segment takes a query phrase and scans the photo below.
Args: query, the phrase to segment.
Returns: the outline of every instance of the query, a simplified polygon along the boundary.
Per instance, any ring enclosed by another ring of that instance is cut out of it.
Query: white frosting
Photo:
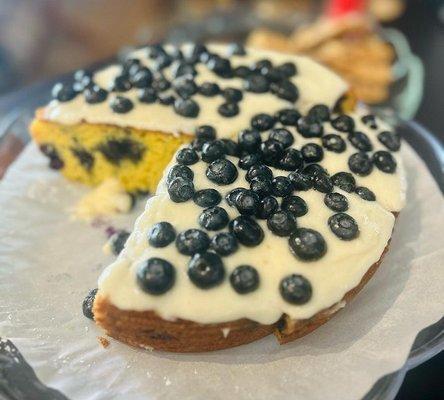
[[[42,118],[65,124],[73,124],[82,122],[111,124],[170,133],[178,133],[193,134],[196,127],[205,124],[212,125],[217,131],[219,137],[231,137],[249,125],[250,119],[255,115],[261,112],[273,113],[279,110],[294,105],[269,93],[260,94],[245,92],[243,100],[239,103],[240,113],[235,117],[227,118],[220,115],[216,109],[224,102],[223,96],[207,97],[197,94],[192,98],[201,106],[198,118],[186,118],[176,114],[172,106],[166,106],[158,103],[150,104],[140,103],[137,99],[137,89],[132,89],[126,92],[117,94],[131,99],[134,103],[134,108],[128,113],[122,114],[114,113],[108,104],[114,94],[110,94],[107,101],[93,105],[86,102],[81,94],[71,101],[62,103],[53,99],[44,110]],[[265,58],[273,60],[275,66],[290,61],[296,64],[299,73],[291,79],[299,89],[300,97],[296,104],[297,108],[305,113],[312,105],[322,103],[332,107],[347,90],[347,84],[335,74],[307,57],[289,55],[267,51],[247,49],[247,56],[230,56],[233,67],[241,65],[250,65]],[[232,87],[242,88],[242,78],[226,79],[219,77],[202,64],[196,64],[197,73],[195,81],[198,85],[206,81],[216,82],[222,88]],[[96,73],[94,79],[100,87],[108,88],[116,76],[120,74],[120,67],[115,64]],[[145,65],[149,66],[154,62],[147,57],[147,48],[129,54],[129,58],[140,58]],[[227,46],[212,44],[207,48],[220,55],[227,55]],[[165,74],[168,79],[170,69],[166,69]],[[184,52],[190,47],[184,45]]]

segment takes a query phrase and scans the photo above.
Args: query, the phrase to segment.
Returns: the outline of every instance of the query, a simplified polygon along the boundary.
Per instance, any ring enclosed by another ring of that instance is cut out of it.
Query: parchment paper
[[[378,272],[357,298],[328,323],[303,339],[280,347],[272,336],[249,345],[214,353],[178,355],[137,350],[111,340],[111,345],[105,350],[98,342],[97,337],[104,334],[91,322],[82,316],[81,303],[89,289],[95,287],[98,274],[110,260],[102,252],[107,223],[93,225],[69,220],[68,209],[74,205],[85,190],[82,186],[67,182],[56,173],[47,170],[44,160],[33,145],[29,146],[10,170],[0,187],[0,335],[12,340],[35,370],[40,379],[73,399],[271,399],[357,399],[363,396],[380,377],[401,367],[405,361],[417,332],[441,318],[444,310],[444,257],[443,242],[444,210],[442,196],[423,163],[405,143],[403,149],[409,184],[408,204],[398,219],[390,250]],[[129,215],[113,218],[109,223],[115,227],[131,227],[137,215],[137,211]]]

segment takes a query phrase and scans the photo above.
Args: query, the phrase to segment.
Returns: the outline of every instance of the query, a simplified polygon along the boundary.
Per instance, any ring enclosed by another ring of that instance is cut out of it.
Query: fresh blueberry
[[[295,217],[300,217],[304,215],[308,212],[308,207],[306,202],[301,197],[292,195],[291,196],[287,196],[283,198],[281,205],[282,210],[292,213]]]
[[[343,212],[347,210],[348,208],[348,202],[347,198],[343,195],[339,193],[335,192],[331,193],[329,193],[325,195],[324,200],[325,205],[332,210],[338,212]]]
[[[180,63],[175,63],[171,70],[173,78],[178,78],[184,76],[193,76],[197,75],[197,72],[194,66],[194,65],[191,64],[187,62],[178,62]]]
[[[188,75],[177,78],[173,83],[173,87],[177,94],[183,99],[188,99],[195,94],[198,90],[198,88],[196,84],[192,78]]]
[[[230,231],[236,238],[239,242],[245,246],[249,247],[253,247],[259,245],[263,241],[264,237],[264,233],[262,229],[256,221],[252,218],[248,216],[240,216],[237,217],[229,223],[229,227]]]
[[[239,107],[237,103],[229,102],[221,104],[218,108],[218,113],[224,117],[229,118],[236,116],[239,112],[240,111]]]
[[[228,46],[228,54],[232,56],[232,55],[243,56],[241,55],[246,55],[246,51],[243,45],[242,45],[238,43],[233,43]]]
[[[275,82],[270,85],[270,91],[278,97],[293,103],[297,101],[299,97],[299,93],[298,89],[290,80],[284,80],[279,82]]]
[[[355,238],[359,235],[359,229],[357,224],[354,218],[347,214],[342,212],[340,212],[331,216],[328,220],[328,224],[333,233],[341,239],[344,240],[351,240]]]
[[[220,255],[223,256],[227,256],[232,254],[236,252],[238,248],[237,238],[232,234],[228,232],[222,232],[217,234],[211,239],[210,248]]]
[[[255,193],[261,198],[262,198],[272,193],[273,187],[271,180],[270,180],[266,178],[256,177],[250,181],[250,189]]]
[[[207,125],[203,125],[198,127],[197,127],[195,131],[195,135],[197,139],[201,139],[206,141],[210,141],[215,139],[216,137],[216,131],[213,126]]]
[[[233,140],[224,138],[225,139],[221,139],[221,142],[224,144],[225,148],[225,154],[231,156],[235,157],[239,157],[240,152],[240,148],[238,144],[234,141]]]
[[[116,232],[110,237],[109,242],[112,253],[117,256],[122,251],[127,240],[130,234],[128,231],[124,230],[119,230]]]
[[[322,141],[323,147],[330,151],[332,151],[338,153],[342,153],[346,148],[346,144],[344,140],[339,135],[335,134],[327,134],[322,137]]]
[[[265,113],[261,113],[256,115],[251,119],[251,126],[259,131],[265,131],[271,129],[274,125],[276,121],[274,117],[268,114]]]
[[[179,164],[186,165],[192,165],[198,162],[199,161],[199,157],[196,151],[190,147],[186,147],[178,151],[176,155],[176,160]]]
[[[187,272],[190,279],[196,286],[202,289],[209,289],[222,283],[225,275],[225,270],[220,256],[212,252],[206,252],[204,253],[196,253],[191,259],[188,265],[188,270]]]
[[[313,187],[316,190],[322,193],[328,193],[332,191],[334,187],[330,177],[326,174],[319,174],[312,177]]]
[[[292,62],[285,62],[277,67],[277,68],[284,77],[289,78],[297,74],[297,70],[296,65]]]
[[[228,78],[232,76],[232,70],[230,60],[228,59],[223,58],[219,56],[213,56],[208,60],[207,67],[211,70],[217,75],[223,77]]]
[[[251,167],[256,164],[258,164],[262,161],[262,157],[261,154],[257,153],[253,153],[251,154],[247,154],[243,156],[239,159],[238,166],[242,169],[247,170]]]
[[[268,139],[261,144],[260,148],[264,162],[269,165],[276,165],[282,157],[284,153],[284,149],[283,145],[279,142],[272,139]]]
[[[150,45],[148,49],[148,57],[151,59],[155,59],[164,55],[167,54],[162,44],[158,43],[157,43]],[[140,62],[141,61],[136,59],[137,62],[138,60],[140,64]]]
[[[369,114],[362,117],[361,120],[364,124],[368,126],[372,129],[377,129],[376,119],[374,115]]]
[[[356,182],[355,179],[351,173],[345,172],[341,172],[334,174],[331,178],[334,185],[347,192],[350,193],[354,191],[356,186]]]
[[[146,88],[138,91],[138,97],[139,101],[143,103],[150,104],[154,103],[157,99],[157,95],[154,89],[152,88]]]
[[[331,125],[337,130],[341,132],[346,132],[350,133],[353,132],[355,125],[354,121],[350,116],[346,115],[340,115],[331,121]]]
[[[137,284],[143,291],[153,295],[160,295],[165,293],[173,286],[175,279],[175,269],[167,260],[154,257],[147,260],[140,265],[137,271]]]
[[[211,207],[206,209],[200,214],[199,219],[199,224],[204,228],[208,230],[214,231],[219,230],[223,228],[227,225],[229,221],[229,217],[225,209],[216,205],[215,207]]]
[[[311,118],[321,123],[325,122],[330,120],[330,112],[329,107],[323,104],[317,104],[310,108],[308,115]]]
[[[249,153],[252,153],[259,149],[260,145],[262,141],[259,131],[255,129],[245,129],[240,131],[238,135],[238,142],[242,150],[243,150]]]
[[[255,73],[254,74],[250,74],[245,77],[244,86],[245,90],[255,93],[266,93],[270,89],[270,85],[268,80],[265,76]]]
[[[320,258],[326,253],[327,247],[326,243],[322,235],[318,232],[312,229],[304,228],[299,228],[289,237],[289,244],[290,248],[294,255],[301,259],[305,261],[309,261],[316,260]]]
[[[387,131],[382,131],[377,136],[379,141],[389,150],[394,152],[399,150],[401,145],[400,136],[397,134]]]
[[[302,305],[306,303],[311,299],[312,295],[312,287],[310,283],[306,278],[301,275],[295,274],[291,274],[283,279],[280,283],[279,289],[282,297],[289,303],[298,305]]]
[[[142,66],[141,63],[140,59],[134,58],[129,58],[125,60],[124,60],[122,64],[121,75],[133,76],[135,74],[139,71]]]
[[[90,104],[95,104],[100,103],[106,100],[109,93],[105,90],[96,85],[92,85],[94,86],[88,87],[84,90],[84,97],[86,102]]]
[[[270,131],[269,135],[269,139],[275,140],[281,143],[282,144],[284,148],[286,148],[290,146],[294,143],[294,138],[290,131],[284,128],[275,128]]]
[[[233,75],[236,77],[244,79],[253,73],[252,72],[247,66],[237,66],[233,71]]]
[[[296,126],[297,122],[301,116],[301,115],[297,110],[293,109],[283,109],[279,111],[278,111],[275,116],[276,118],[282,125],[287,126]]]
[[[309,176],[313,179],[314,177],[322,174],[324,175],[328,175],[327,170],[320,165],[318,164],[309,164],[303,169],[303,173]]]
[[[247,190],[248,189],[242,188],[236,188],[232,190],[226,195],[225,199],[230,207],[234,207],[236,198],[240,193]]]
[[[74,77],[75,82],[78,84],[81,89],[83,89],[87,87],[92,84],[93,80],[93,76],[91,72],[81,69],[75,72],[73,77]]]
[[[238,176],[238,172],[236,167],[231,161],[224,159],[219,159],[214,161],[207,167],[206,174],[207,178],[211,181],[219,185],[227,185],[232,183],[236,180]]]
[[[168,54],[165,54],[155,59],[157,60],[154,61],[153,69],[157,71],[161,71],[165,68],[170,66],[172,64],[173,60]]]
[[[180,98],[175,100],[174,105],[174,109],[176,113],[184,117],[190,118],[194,118],[198,116],[200,110],[199,106],[194,100],[190,99],[182,99]]]
[[[278,202],[275,197],[271,196],[266,196],[268,197],[265,197],[261,200],[259,205],[255,216],[258,218],[263,219],[267,219],[278,210],[279,206]]]
[[[175,240],[176,236],[176,232],[173,226],[168,222],[159,222],[154,225],[148,232],[148,238],[149,244],[153,247],[158,248],[162,248],[167,246]]]
[[[294,171],[289,174],[288,177],[292,183],[295,190],[300,191],[306,191],[310,189],[313,185],[310,176],[300,171]]]
[[[125,92],[131,89],[132,88],[132,84],[129,80],[128,76],[124,75],[119,75],[114,78],[113,84],[112,82],[110,89],[110,90],[116,92]]]
[[[368,151],[372,151],[373,147],[373,146],[370,140],[367,135],[362,132],[358,131],[356,131],[349,134],[348,139],[353,146],[360,151],[366,152]]]
[[[235,291],[240,294],[246,294],[251,292],[257,289],[259,285],[259,275],[256,269],[248,265],[243,265],[236,267],[230,275],[229,279],[232,286]]]
[[[276,212],[270,216],[267,220],[267,226],[275,235],[285,237],[283,236],[288,236],[293,232],[294,232],[297,226],[295,217],[292,213],[287,211],[282,210]]]
[[[194,177],[194,174],[192,170],[188,167],[184,165],[174,165],[168,172],[166,181],[168,185],[174,178],[179,177],[192,181]]]
[[[374,164],[377,168],[383,172],[388,173],[394,173],[396,170],[397,165],[395,160],[391,153],[390,153],[386,151],[378,151],[373,154],[373,155],[372,159]]]
[[[252,70],[256,72],[260,73],[265,70],[268,70],[273,67],[272,62],[268,59],[262,59],[253,64],[252,66]]]
[[[234,88],[227,88],[222,91],[222,95],[227,102],[238,102],[242,100],[243,99],[243,95],[241,90]]]
[[[271,180],[273,179],[273,174],[270,168],[269,168],[263,164],[258,164],[251,166],[245,177],[248,182],[257,177],[258,177]]]
[[[192,43],[190,51],[189,49],[189,53],[187,56],[187,61],[191,63],[195,63],[201,59],[204,54],[208,54],[208,50],[206,46],[202,44],[198,43]]]
[[[93,308],[93,304],[98,290],[97,288],[90,290],[88,294],[83,301],[82,306],[82,311],[84,316],[92,320],[94,320]]]
[[[198,89],[200,94],[206,97],[213,97],[219,94],[221,90],[218,84],[211,82],[204,82]]]
[[[301,117],[297,122],[297,129],[300,134],[304,137],[308,138],[315,137],[321,137],[323,134],[323,125],[309,117]]]
[[[234,205],[240,214],[247,215],[254,215],[257,211],[260,201],[259,195],[251,190],[244,190],[237,195],[234,200]]]
[[[131,100],[122,96],[116,96],[111,100],[110,105],[111,109],[116,113],[126,113],[132,110],[133,108],[133,104]]]
[[[272,192],[274,196],[279,197],[284,197],[292,193],[293,190],[293,186],[291,181],[288,177],[282,176],[276,176],[272,181]]]
[[[202,152],[201,157],[203,161],[209,163],[218,159],[225,157],[225,153],[226,149],[224,143],[220,140],[215,140],[213,141],[204,143],[202,147]]]
[[[147,67],[143,67],[133,76],[130,77],[130,81],[134,87],[139,88],[146,88],[150,86],[152,82],[153,78],[152,73]]]
[[[355,192],[357,194],[363,199],[369,201],[375,201],[376,199],[376,197],[374,193],[369,189],[365,187],[359,186],[361,187],[356,187]]]
[[[73,85],[58,83],[57,82],[52,89],[52,97],[57,100],[61,102],[67,102],[73,99],[77,96],[78,92],[74,89]]]
[[[290,148],[285,150],[283,155],[281,159],[279,160],[278,167],[284,170],[289,171],[294,171],[299,168],[303,167],[303,157],[300,151],[293,148]]]
[[[221,199],[222,199],[221,195],[217,190],[213,189],[205,189],[195,192],[195,193],[193,197],[193,200],[198,206],[207,208],[209,207],[213,207],[220,203]]]
[[[318,162],[322,160],[324,155],[322,147],[318,145],[315,143],[308,143],[301,147],[301,153],[305,162],[309,163]]]
[[[209,246],[210,242],[208,235],[204,232],[198,229],[189,229],[178,234],[176,240],[176,247],[178,251],[182,254],[187,255],[191,255],[203,252],[207,250]]]
[[[348,161],[348,165],[351,171],[361,176],[367,176],[372,172],[373,166],[372,162],[367,154],[362,152],[358,152],[350,156]]]
[[[167,93],[158,93],[157,98],[160,104],[168,106],[175,104],[176,98],[174,95]]]
[[[165,91],[171,87],[171,83],[164,77],[160,75],[153,80],[152,85],[153,88],[157,93]]]
[[[181,177],[175,177],[168,185],[168,191],[170,198],[173,202],[179,203],[188,201],[193,197],[194,193],[194,186],[192,181]]]

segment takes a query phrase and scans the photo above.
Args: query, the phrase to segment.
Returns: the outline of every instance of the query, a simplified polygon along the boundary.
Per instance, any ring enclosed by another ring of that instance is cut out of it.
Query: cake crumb
[[[110,341],[104,337],[100,336],[99,335],[98,339],[100,343],[103,347],[104,348],[106,349],[110,345]]]

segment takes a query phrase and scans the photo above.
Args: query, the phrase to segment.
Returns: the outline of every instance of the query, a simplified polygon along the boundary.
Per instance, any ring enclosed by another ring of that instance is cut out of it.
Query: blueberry
[[[141,63],[140,59],[134,58],[129,58],[125,60],[124,60],[122,64],[121,74],[123,75],[132,76],[139,71],[141,67]]]
[[[277,68],[284,77],[289,78],[297,74],[297,70],[296,65],[292,62],[285,62],[277,67]]]
[[[179,177],[192,181],[194,177],[194,174],[192,170],[188,167],[184,165],[174,165],[168,172],[166,181],[168,185],[174,178]]]
[[[220,202],[222,198],[220,194],[217,190],[213,189],[205,189],[195,192],[195,193],[193,197],[193,200],[198,206],[207,208],[208,207],[213,207],[220,203]]]
[[[219,94],[221,90],[218,84],[210,82],[204,82],[199,88],[198,90],[200,94],[206,97],[213,97]]]
[[[284,152],[284,148],[282,144],[274,139],[268,139],[262,143],[260,147],[262,154],[263,159],[266,164],[271,165],[276,165],[282,157]]]
[[[252,66],[252,70],[260,73],[265,70],[268,70],[273,67],[272,62],[268,59],[262,59],[258,61],[253,65]]]
[[[216,205],[215,207],[211,207],[206,209],[200,214],[199,219],[199,224],[204,228],[208,230],[214,231],[219,230],[223,228],[227,225],[229,221],[229,217],[225,209]]]
[[[258,164],[251,166],[245,177],[248,182],[249,182],[254,178],[258,177],[271,180],[273,179],[273,174],[270,168],[269,168],[263,164]]]
[[[154,63],[153,67],[156,71],[160,71],[169,66],[170,66],[173,61],[172,57],[165,53],[165,54],[158,57],[156,59]]]
[[[350,156],[348,161],[348,165],[351,171],[361,176],[367,176],[372,172],[373,166],[372,162],[366,153],[358,152]]]
[[[374,153],[372,159],[374,164],[377,168],[383,172],[388,173],[395,173],[397,165],[395,160],[391,153],[381,150],[383,151],[378,151]]]
[[[204,54],[208,54],[208,50],[206,46],[202,44],[198,43],[193,43],[189,52],[187,59],[190,63],[195,63],[201,59]]]
[[[242,100],[243,98],[242,90],[241,92],[239,89],[233,88],[227,88],[223,90],[222,95],[227,102],[238,102]]]
[[[218,113],[224,117],[229,118],[236,116],[240,112],[239,107],[237,103],[229,102],[221,104],[218,108]]]
[[[322,175],[328,175],[327,171],[321,165],[317,164],[309,164],[303,169],[303,173],[311,177],[312,180],[315,176]]]
[[[178,251],[182,254],[187,255],[191,255],[203,252],[207,250],[209,246],[210,242],[208,235],[204,232],[198,229],[189,229],[178,234],[176,240],[176,246]]]
[[[175,177],[168,185],[168,191],[170,198],[173,202],[179,203],[188,201],[193,197],[194,193],[194,186],[192,181],[181,177]]]
[[[305,162],[309,163],[318,162],[322,160],[324,155],[322,147],[314,143],[308,143],[301,147],[301,153]]]
[[[236,180],[238,176],[238,172],[236,167],[231,161],[224,159],[219,159],[214,161],[207,167],[206,174],[207,178],[211,181],[219,185],[227,185],[232,183]]]
[[[244,79],[253,73],[252,72],[247,66],[237,66],[233,71],[234,76],[240,78]]]
[[[115,92],[125,92],[131,89],[132,85],[127,75],[119,75],[114,78],[113,84],[112,82],[110,89],[111,90]]]
[[[167,53],[166,52],[164,48],[161,43],[157,43],[149,46],[148,51],[148,57],[151,59],[155,59],[159,57],[163,56]],[[137,61],[141,62],[138,60],[137,60]]]
[[[184,99],[188,99],[192,96],[198,91],[198,87],[194,81],[190,76],[186,75],[178,78],[173,82],[173,87],[176,92],[180,97]]]
[[[359,235],[359,231],[358,226],[354,218],[349,215],[345,213],[340,212],[331,216],[328,220],[328,224],[333,233],[341,239],[344,240],[351,240],[355,238]]]
[[[281,143],[282,144],[284,148],[286,148],[290,146],[294,143],[294,138],[290,131],[284,128],[275,128],[270,131],[269,135],[269,139],[275,140]]]
[[[122,251],[127,240],[130,234],[128,231],[124,230],[119,230],[116,232],[110,237],[109,242],[111,249],[112,253],[117,256]]]
[[[244,190],[239,193],[234,199],[234,205],[240,214],[247,215],[254,215],[257,211],[260,201],[259,195],[251,190]]]
[[[171,87],[171,83],[164,77],[162,76],[158,76],[157,78],[153,80],[152,85],[153,89],[157,92],[162,92],[170,88]]]
[[[240,294],[246,294],[251,292],[257,289],[259,285],[259,275],[256,269],[248,265],[243,265],[236,267],[230,275],[229,279],[232,286],[235,291]]]
[[[238,142],[242,150],[243,150],[249,153],[252,153],[259,149],[260,145],[262,141],[259,131],[255,129],[245,129],[240,131],[238,135]]]
[[[354,121],[350,116],[346,115],[340,115],[331,121],[331,125],[337,130],[342,132],[346,132],[350,133],[353,132],[355,125]]]
[[[154,103],[157,99],[157,95],[154,89],[152,88],[146,88],[138,91],[138,100],[143,103],[150,104]]]
[[[355,148],[359,150],[365,152],[370,151],[374,148],[370,140],[367,135],[366,136],[363,132],[357,131],[356,131],[349,134],[348,139]]]
[[[351,173],[345,172],[341,172],[334,174],[331,178],[334,185],[347,192],[350,193],[354,191],[356,186],[356,182],[355,179]]]
[[[293,103],[297,101],[299,97],[299,92],[297,88],[290,80],[284,80],[279,82],[275,82],[270,85],[270,91],[278,97]]]
[[[157,96],[157,98],[160,104],[169,106],[170,105],[174,104],[176,100],[176,97],[170,94],[166,93],[159,93]]]
[[[176,113],[184,117],[190,118],[194,118],[198,116],[200,110],[199,106],[194,100],[190,99],[182,99],[180,98],[175,100],[174,105],[174,109]]]
[[[268,114],[265,113],[261,113],[256,115],[251,119],[251,126],[259,131],[265,131],[271,129],[274,125],[276,121],[274,117]]]
[[[333,184],[330,177],[328,175],[324,174],[319,174],[312,177],[313,187],[316,190],[322,193],[328,193],[332,191],[333,189]]]
[[[160,258],[153,257],[142,263],[138,268],[136,277],[137,279],[137,283],[141,290],[153,295],[160,295],[165,293],[173,286],[175,279],[175,268],[167,261]]]
[[[171,57],[175,60],[182,60],[184,59],[184,55],[182,51],[177,47],[175,47],[171,49],[169,53]]]
[[[295,256],[305,261],[309,261],[316,260],[320,258],[326,253],[327,247],[326,243],[322,235],[318,232],[312,229],[304,228],[299,228],[289,237],[289,245],[291,250]]]
[[[338,153],[344,152],[346,148],[346,144],[345,142],[339,135],[335,134],[327,134],[322,137],[322,143],[323,147],[330,151],[332,151]]]
[[[173,226],[168,222],[159,222],[154,225],[148,232],[148,238],[149,244],[153,247],[158,248],[162,248],[167,246],[175,240],[176,236],[176,232]]]
[[[87,171],[91,171],[91,170],[94,165],[95,159],[92,153],[80,147],[73,147],[72,146],[71,151],[76,158],[77,158],[80,163]]]
[[[303,157],[300,151],[293,148],[290,148],[285,150],[283,155],[281,159],[280,159],[278,163],[278,167],[284,170],[289,171],[294,171],[299,168],[303,167]]]
[[[378,139],[388,150],[393,151],[398,151],[400,148],[401,143],[400,138],[400,136],[394,133],[387,131],[383,131],[378,134]]]
[[[246,55],[246,51],[242,44],[237,43],[233,43],[228,46],[228,51],[229,55],[235,55],[239,56]]]
[[[374,115],[369,114],[362,117],[361,120],[364,124],[368,126],[372,129],[377,129],[376,119]]]
[[[75,81],[79,84],[82,89],[87,87],[92,83],[93,77],[92,73],[88,71],[81,69],[75,72],[73,76]]]
[[[292,183],[295,190],[300,191],[306,191],[310,189],[313,185],[310,176],[300,171],[294,171],[289,174],[288,177]]]
[[[254,74],[250,74],[245,77],[244,87],[247,91],[255,93],[266,93],[270,89],[270,85],[268,80],[265,76],[255,73]]]
[[[225,139],[221,139],[221,142],[224,144],[225,148],[225,154],[231,156],[235,157],[239,157],[240,152],[240,148],[238,144],[234,141],[233,140],[224,138]]]
[[[253,179],[252,179],[250,183],[250,189],[255,193],[261,198],[266,196],[272,193],[273,187],[271,180],[270,180],[266,178],[257,177]]]
[[[249,247],[253,247],[258,245],[262,242],[264,237],[264,233],[262,229],[256,221],[252,218],[248,216],[239,216],[230,222],[229,225],[230,232],[234,234],[238,241],[245,246]]]
[[[325,195],[324,200],[325,205],[332,210],[338,212],[342,212],[347,210],[348,208],[348,202],[347,198],[343,195],[339,193],[333,192],[334,193],[329,193]]]
[[[280,197],[284,197],[292,193],[293,189],[293,186],[291,181],[288,177],[280,176],[276,176],[272,181],[272,191],[274,196]]]
[[[281,205],[282,210],[292,213],[295,217],[300,217],[304,215],[308,212],[308,207],[306,202],[301,198],[302,197],[290,195],[292,196],[287,196],[283,198]]]
[[[207,252],[203,253],[196,253],[191,259],[188,265],[188,270],[187,272],[190,279],[196,286],[202,289],[208,289],[216,286],[222,283],[225,275],[225,270],[220,256],[212,252]]]
[[[306,278],[301,275],[295,274],[291,274],[283,279],[280,283],[279,289],[282,297],[289,303],[298,305],[302,305],[306,303],[311,299],[312,295],[312,287],[310,283]]]
[[[82,306],[82,311],[84,316],[92,320],[94,320],[93,307],[93,305],[98,289],[96,288],[89,291],[89,292],[83,301]]]
[[[223,77],[228,78],[232,76],[232,70],[230,60],[217,56],[213,56],[208,60],[207,67],[211,70],[217,75]]]
[[[301,116],[301,115],[297,110],[293,109],[283,109],[279,111],[278,111],[275,116],[276,118],[282,125],[287,126],[296,126],[297,122]]]
[[[252,166],[256,164],[258,164],[262,161],[262,157],[261,154],[257,153],[253,153],[251,154],[247,154],[243,156],[239,159],[238,166],[242,169],[247,170]]]
[[[323,125],[318,122],[308,117],[301,117],[297,122],[297,129],[300,134],[304,137],[308,138],[315,137],[321,137],[323,134]]]
[[[355,192],[357,194],[363,199],[369,201],[375,201],[376,199],[376,197],[374,193],[369,189],[365,187],[359,186],[361,187],[356,187]]]
[[[294,232],[297,226],[295,217],[292,213],[287,211],[282,210],[276,212],[270,216],[267,220],[267,226],[275,235],[285,237],[283,236],[288,236],[293,232]]]
[[[236,198],[240,193],[247,190],[248,189],[242,188],[236,188],[232,190],[226,195],[225,199],[230,207],[234,207]]]
[[[220,255],[223,256],[227,256],[232,254],[236,252],[238,248],[237,238],[232,234],[228,232],[222,232],[217,234],[211,239],[210,248]]]
[[[58,83],[54,85],[54,86],[51,93],[53,98],[61,102],[67,102],[73,99],[77,96],[78,92],[74,89],[73,85]]]
[[[261,200],[259,205],[255,216],[258,218],[263,219],[267,219],[278,210],[279,206],[278,202],[275,197],[271,196],[266,196],[268,197],[265,197]]]
[[[178,151],[176,155],[176,160],[179,164],[186,165],[192,165],[198,162],[199,161],[199,157],[196,151],[190,147],[186,147]]]
[[[196,138],[208,141],[214,140],[216,137],[216,131],[213,126],[207,125],[203,125],[196,128],[195,133]]]
[[[322,123],[330,120],[330,112],[329,107],[323,104],[317,104],[310,108],[308,115],[312,119]]]
[[[175,64],[171,71],[172,73],[173,78],[178,78],[183,76],[187,76],[191,77],[197,75],[197,72],[194,66],[195,65],[190,64],[186,62],[181,62]]]
[[[84,97],[86,102],[90,104],[95,104],[100,103],[106,100],[109,93],[105,90],[96,85],[93,85],[93,86],[86,88],[84,92]]]
[[[148,68],[144,67],[137,72],[134,76],[130,77],[130,80],[133,86],[137,88],[146,88],[150,86],[152,82],[153,78],[152,73]]]
[[[111,100],[110,105],[111,109],[116,113],[126,113],[132,110],[133,108],[133,104],[131,100],[122,96],[116,96]]]
[[[145,147],[140,143],[128,138],[123,138],[121,139],[107,139],[104,143],[100,143],[96,148],[99,152],[101,152],[106,159],[112,164],[119,165],[121,161],[125,160],[129,160],[136,164],[141,160],[145,150]]]
[[[203,146],[207,141],[202,139],[196,138],[192,140],[190,144],[190,147],[196,151],[201,151]]]
[[[204,143],[202,147],[202,152],[201,156],[202,160],[208,163],[209,163],[218,159],[225,157],[225,153],[226,149],[224,144],[222,141],[218,140],[214,140],[214,141]]]

